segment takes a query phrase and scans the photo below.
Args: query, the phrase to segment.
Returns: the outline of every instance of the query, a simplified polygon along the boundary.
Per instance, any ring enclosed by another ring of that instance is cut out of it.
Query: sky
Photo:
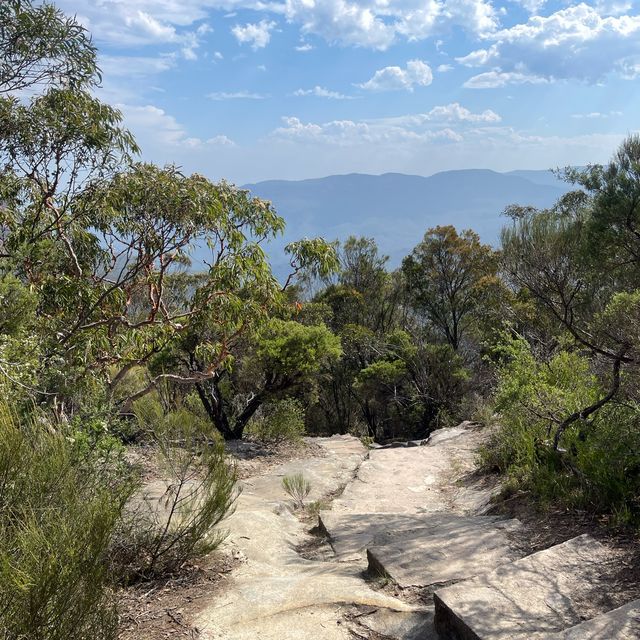
[[[449,169],[486,168],[501,171],[606,162],[624,137],[640,128],[640,0],[275,0],[56,0],[56,4],[88,27],[98,48],[103,78],[99,96],[120,109],[143,150],[143,158],[162,164],[174,162],[188,171],[241,184],[268,179],[298,179],[350,172],[374,173],[397,172],[425,175]]]

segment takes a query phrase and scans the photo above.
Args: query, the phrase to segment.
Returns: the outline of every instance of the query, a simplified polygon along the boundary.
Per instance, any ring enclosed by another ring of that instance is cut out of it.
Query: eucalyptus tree
[[[0,94],[19,91],[37,86],[77,86],[96,83],[98,79],[96,64],[96,50],[86,29],[73,17],[66,15],[50,3],[35,3],[31,0],[4,0],[0,5]]]
[[[497,256],[490,246],[482,244],[478,235],[469,229],[459,233],[451,225],[428,230],[423,239],[403,261],[402,270],[406,284],[408,298],[417,316],[421,320],[455,350],[459,348],[472,322],[476,312],[480,312],[494,290],[499,284],[497,280]]]
[[[590,417],[620,395],[626,371],[626,394],[637,395],[634,390],[637,366],[640,361],[640,206],[640,138],[632,136],[624,141],[610,163],[605,166],[595,165],[583,171],[567,170],[565,178],[582,188],[561,198],[554,208],[540,211],[524,207],[513,207],[508,210],[514,223],[502,233],[504,271],[514,287],[525,288],[578,348],[590,353],[595,367],[604,365],[609,368],[607,387],[597,400],[566,416],[548,416],[554,432],[554,447],[558,449],[563,433],[577,424],[586,429]]]

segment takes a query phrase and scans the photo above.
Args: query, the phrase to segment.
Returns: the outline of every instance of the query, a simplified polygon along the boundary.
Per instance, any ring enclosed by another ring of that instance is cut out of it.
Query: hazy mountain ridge
[[[459,229],[471,228],[478,232],[485,242],[497,244],[500,228],[507,222],[501,214],[506,206],[514,203],[539,207],[550,206],[571,187],[559,180],[549,171],[524,170],[501,173],[489,170],[472,169],[441,172],[428,177],[395,173],[373,175],[357,173],[296,181],[274,180],[244,185],[252,194],[270,200],[287,223],[284,241],[273,244],[274,266],[278,268],[277,249],[287,242],[305,236],[322,236],[328,239],[345,238],[351,234],[374,237],[383,251],[390,256],[394,265],[417,244],[428,227],[450,223]]]

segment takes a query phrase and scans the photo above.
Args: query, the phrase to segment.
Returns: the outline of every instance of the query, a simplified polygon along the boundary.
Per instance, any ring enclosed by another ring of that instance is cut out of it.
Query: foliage
[[[558,502],[571,506],[624,515],[627,518],[640,516],[640,505],[637,499],[640,486],[640,432],[637,427],[640,420],[640,404],[609,404],[588,420],[576,421],[565,434],[563,441],[564,449],[555,451],[550,437],[552,425],[562,416],[591,403],[602,393],[598,379],[590,370],[589,360],[574,352],[560,351],[547,363],[537,362],[525,340],[506,340],[502,350],[495,404],[500,425],[490,443],[482,453],[482,465],[506,473],[520,486],[530,490],[542,502]]]
[[[496,256],[490,247],[481,243],[478,234],[468,229],[459,234],[452,225],[428,230],[422,241],[403,262],[402,269],[406,282],[410,301],[417,314],[423,315],[430,326],[457,350],[474,314],[488,299],[489,294],[498,286]]]
[[[293,320],[285,320],[276,317],[268,320],[245,347],[247,351],[235,371],[223,370],[204,381],[196,384],[196,389],[210,419],[225,439],[241,438],[250,419],[265,402],[273,401],[301,390],[304,386],[312,383],[314,377],[322,367],[338,358],[341,353],[340,340],[323,325],[305,325]]]
[[[4,404],[0,408],[0,540],[0,605],[4,638],[45,638],[49,640],[115,639],[117,619],[107,568],[108,551],[112,536],[132,487],[121,471],[118,460],[102,451],[99,456],[78,448],[68,433],[42,421],[20,423]]]
[[[294,501],[294,505],[298,508],[304,508],[304,500],[309,494],[312,488],[310,482],[304,478],[303,473],[292,474],[294,475],[285,476],[282,480],[282,486],[286,493],[291,496]]]
[[[176,571],[186,562],[205,555],[219,546],[225,535],[217,526],[232,512],[237,495],[235,468],[227,462],[223,444],[219,441],[209,441],[202,432],[202,424],[185,410],[167,415],[155,431],[155,438],[161,466],[162,480],[135,496],[120,527],[119,533],[112,549],[112,559],[119,573],[128,581],[144,580]],[[154,499],[154,492],[161,492],[160,500]]]
[[[31,0],[5,0],[0,6],[0,92],[13,92],[37,85],[61,85],[66,84],[79,85],[96,81],[96,51],[87,32],[74,17],[68,17],[50,3],[34,5]]]
[[[260,415],[255,414],[248,426],[247,433],[261,441],[272,442],[295,442],[300,440],[305,431],[305,412],[302,403],[294,398],[284,398],[263,406]]]

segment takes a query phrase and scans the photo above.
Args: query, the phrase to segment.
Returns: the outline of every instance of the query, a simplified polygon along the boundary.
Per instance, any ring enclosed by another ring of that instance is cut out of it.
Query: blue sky
[[[626,134],[638,130],[640,98],[640,1],[616,0],[233,0],[58,0],[56,4],[88,26],[99,49],[103,77],[102,98],[119,106],[142,147],[144,158],[160,163],[173,162],[213,178],[242,183],[273,178],[295,179],[351,172],[381,173],[391,171],[428,175],[441,170],[477,167],[501,170],[550,167],[606,161]]]

